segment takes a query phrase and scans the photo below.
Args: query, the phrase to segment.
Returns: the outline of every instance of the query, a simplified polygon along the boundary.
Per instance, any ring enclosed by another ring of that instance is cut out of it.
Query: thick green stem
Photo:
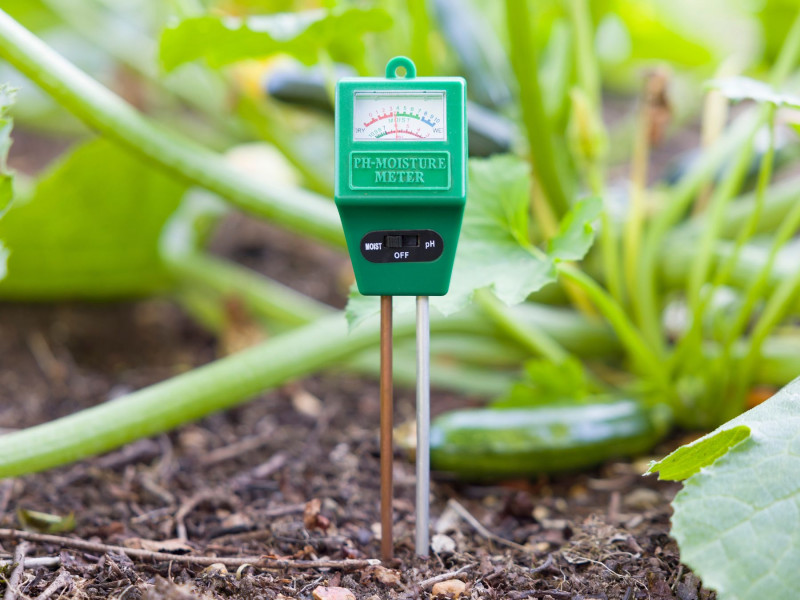
[[[330,307],[294,290],[233,263],[202,253],[194,253],[168,259],[170,268],[179,279],[211,288],[217,293],[224,296],[235,296],[241,299],[255,315],[268,319],[273,319],[292,326],[305,324],[337,311]]]
[[[565,186],[556,161],[556,152],[552,129],[545,108],[539,76],[539,68],[537,54],[530,30],[532,23],[527,0],[506,0],[506,14],[512,65],[519,87],[520,105],[535,174],[539,181],[552,211],[558,217],[564,216],[570,206]]]
[[[139,438],[150,436],[172,429],[178,425],[245,401],[262,392],[294,378],[309,374],[337,360],[342,360],[378,344],[379,335],[374,323],[348,334],[346,321],[341,314],[335,314],[235,355],[222,359],[147,388],[66,417],[0,437],[0,478],[47,469],[106,451]],[[411,336],[414,329],[413,321],[397,322],[396,330],[400,335]]]
[[[712,199],[709,215],[689,277],[687,288],[687,296],[692,313],[692,317],[696,320],[701,318],[701,289],[708,279],[712,263],[715,245],[719,238],[719,234],[726,209],[743,182],[751,163],[752,155],[752,142],[748,141],[744,149],[738,156],[730,172],[726,173],[723,184],[718,187]]]
[[[231,168],[221,157],[185,139],[180,139],[145,119],[128,104],[71,64],[0,10],[0,55],[88,125],[135,154],[142,156],[173,175],[217,193],[242,210],[267,219],[296,233],[339,247],[344,247],[344,239],[335,207],[324,198],[303,190],[275,186],[267,189]]]
[[[503,332],[533,353],[559,364],[569,358],[569,353],[551,337],[540,329],[531,327],[516,320],[507,306],[503,305],[488,289],[476,291],[475,298],[476,302]]]
[[[621,343],[627,350],[631,361],[635,364],[660,387],[661,391],[667,393],[669,386],[663,366],[655,352],[649,347],[629,319],[620,305],[596,282],[583,272],[565,263],[560,263],[557,268],[560,275],[566,279],[573,282],[589,296],[617,334]]]

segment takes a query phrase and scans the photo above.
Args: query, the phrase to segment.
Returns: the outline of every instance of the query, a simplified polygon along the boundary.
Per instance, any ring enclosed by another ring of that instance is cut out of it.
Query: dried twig
[[[262,556],[228,557],[215,557],[183,555],[137,549],[91,542],[85,540],[9,529],[0,529],[0,539],[15,539],[72,548],[96,554],[122,554],[134,559],[209,566],[216,564],[237,568],[243,565],[249,565],[255,568],[268,569],[294,568],[299,569],[320,569],[324,568],[346,570],[356,570],[380,564],[377,559],[359,560],[298,560],[273,558]]]
[[[27,552],[28,546],[27,542],[23,541],[15,549],[14,562],[15,566],[8,580],[6,590],[4,596],[4,600],[16,600],[19,596],[19,585],[23,575],[25,558]]]
[[[535,568],[531,569],[531,574],[539,573],[553,569],[553,553],[547,555],[547,557],[544,563]]]
[[[61,571],[54,581],[37,597],[37,600],[48,600],[63,588],[71,588],[73,583],[71,575],[66,571]]]
[[[274,440],[275,432],[276,428],[274,426],[264,428],[265,430],[255,435],[243,438],[229,445],[218,448],[208,453],[201,458],[199,462],[202,466],[208,467],[226,461],[251,453]]]
[[[54,568],[61,565],[61,561],[60,557],[56,556],[54,557],[45,557],[25,558],[24,563],[24,568],[28,569],[41,567]],[[4,568],[16,563],[11,560],[0,560],[0,568]]]
[[[451,498],[448,502],[448,506],[452,508],[461,518],[474,528],[479,535],[491,541],[525,552],[531,551],[530,549],[522,545],[507,539],[501,537],[491,532],[485,527],[462,505],[454,499]]]
[[[424,580],[419,584],[421,588],[426,589],[431,587],[437,583],[451,579],[452,579],[463,573],[465,573],[472,569],[472,565],[468,564],[454,571],[434,576],[428,579]]]

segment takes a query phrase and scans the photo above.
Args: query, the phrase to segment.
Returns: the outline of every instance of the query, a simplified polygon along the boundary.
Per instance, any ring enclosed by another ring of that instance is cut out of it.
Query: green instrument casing
[[[447,294],[466,202],[467,171],[466,81],[457,77],[417,77],[414,63],[405,57],[396,57],[387,63],[386,78],[349,78],[340,80],[336,87],[335,140],[335,199],[342,223],[359,291],[365,295],[435,296]],[[405,68],[405,77],[397,76],[397,68]]]

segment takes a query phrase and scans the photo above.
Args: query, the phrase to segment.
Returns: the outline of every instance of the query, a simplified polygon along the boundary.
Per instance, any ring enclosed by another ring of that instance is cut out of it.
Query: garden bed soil
[[[157,439],[143,440],[108,455],[44,473],[0,482],[0,528],[21,529],[25,510],[74,517],[74,529],[58,534],[99,544],[212,557],[262,556],[300,561],[336,560],[332,567],[228,568],[146,557],[133,559],[113,551],[77,549],[39,541],[29,544],[28,557],[52,557],[60,565],[25,569],[21,576],[19,597],[106,598],[310,598],[320,586],[348,588],[359,599],[430,598],[436,579],[458,579],[467,584],[461,598],[494,598],[695,600],[714,598],[681,563],[675,542],[669,536],[669,503],[680,486],[640,476],[648,459],[610,462],[590,472],[482,485],[465,484],[436,475],[432,487],[432,519],[439,552],[424,560],[414,556],[414,467],[401,453],[395,458],[395,561],[378,567],[362,562],[379,556],[378,387],[372,380],[331,373],[292,383],[235,409],[216,414]],[[216,359],[223,346],[165,298],[136,302],[105,304],[5,305],[0,313],[0,432],[31,426],[118,396]],[[214,243],[216,250],[282,280],[323,301],[340,305],[348,276],[346,258],[312,246],[291,247],[291,238],[234,216]],[[396,422],[413,420],[413,391],[396,391]],[[434,390],[434,413],[463,405],[470,400]],[[232,322],[233,346],[250,340],[247,320]],[[0,538],[0,561],[11,559],[20,542]]]

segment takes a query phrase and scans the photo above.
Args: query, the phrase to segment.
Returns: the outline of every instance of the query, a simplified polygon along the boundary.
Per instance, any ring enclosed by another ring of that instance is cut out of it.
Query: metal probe
[[[417,423],[416,470],[417,485],[416,490],[416,553],[420,556],[427,556],[429,552],[429,506],[430,484],[430,337],[429,310],[429,298],[425,296],[417,296],[416,329],[417,359],[416,419]]]
[[[393,555],[393,417],[392,346],[392,296],[381,296],[380,341],[380,457],[381,499],[381,556],[383,561],[391,560]]]

